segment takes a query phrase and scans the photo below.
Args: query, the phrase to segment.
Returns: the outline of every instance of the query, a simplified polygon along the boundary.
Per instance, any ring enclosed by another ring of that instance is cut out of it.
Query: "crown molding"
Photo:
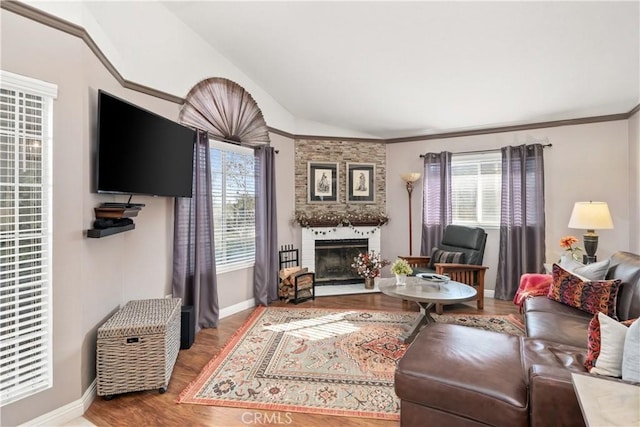
[[[275,134],[283,136],[291,139],[300,140],[307,140],[330,141],[339,141],[362,142],[386,142],[386,140],[381,138],[370,138],[348,137],[326,136],[308,135],[304,135],[294,134],[272,127],[268,127],[269,132]]]
[[[420,141],[428,140],[470,136],[499,133],[519,131],[544,128],[576,125],[628,119],[632,114],[634,110],[638,111],[638,105],[634,109],[627,113],[622,113],[581,118],[550,121],[532,123],[517,125],[512,125],[479,129],[475,129],[417,136],[386,139],[386,143],[394,143]]]
[[[398,138],[362,138],[327,136],[301,135],[289,133],[272,127],[268,127],[269,132],[289,138],[311,140],[369,142],[383,142],[388,144],[479,135],[527,130],[552,127],[576,125],[628,119],[640,110],[640,103],[628,112],[615,114],[573,119],[550,121],[518,125],[466,130]],[[83,40],[90,49],[120,84],[125,88],[139,92],[180,105],[184,104],[184,98],[125,79],[108,59],[88,33],[85,28],[45,12],[21,2],[13,0],[2,0],[0,4],[1,8],[79,38]]]

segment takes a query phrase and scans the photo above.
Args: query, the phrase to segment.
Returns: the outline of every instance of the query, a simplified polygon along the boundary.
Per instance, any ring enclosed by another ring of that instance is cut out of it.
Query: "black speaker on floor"
[[[195,325],[194,306],[182,306],[181,315],[181,332],[180,349],[189,349],[192,345],[194,341],[195,333]]]

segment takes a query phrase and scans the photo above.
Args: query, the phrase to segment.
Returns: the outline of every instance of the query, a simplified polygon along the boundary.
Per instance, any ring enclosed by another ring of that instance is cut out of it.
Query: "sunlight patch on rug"
[[[307,319],[274,325],[267,325],[266,329],[276,332],[284,332],[303,339],[314,340],[328,338],[350,333],[357,331],[359,327],[345,319],[346,317],[355,313],[354,311],[346,311],[348,312],[332,314],[315,318]]]
[[[396,312],[277,307],[258,307],[244,324],[207,365],[193,382],[186,387],[177,399],[177,403],[186,403],[371,418],[399,420],[399,400],[395,394],[393,384],[396,365],[408,347],[397,338],[419,313],[413,312]],[[444,315],[440,320],[453,322],[454,318],[475,317],[474,326],[492,323],[483,321],[477,316]],[[496,324],[506,316],[492,316]]]

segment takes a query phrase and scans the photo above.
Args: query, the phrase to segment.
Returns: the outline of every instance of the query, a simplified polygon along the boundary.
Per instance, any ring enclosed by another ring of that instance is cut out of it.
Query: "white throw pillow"
[[[598,320],[600,324],[601,342],[600,354],[595,362],[595,365],[589,373],[616,377],[621,377],[622,373],[623,354],[625,345],[625,339],[628,331],[628,327],[602,313],[598,312]]]
[[[573,270],[574,274],[585,278],[592,281],[597,281],[604,280],[609,267],[610,261],[609,259],[603,261],[579,266]]]
[[[570,272],[572,272],[577,268],[584,266],[585,265],[577,261],[569,254],[565,254],[561,256],[559,264],[561,267]]]
[[[622,363],[622,379],[627,381],[640,382],[640,321],[636,320],[629,327],[625,339]]]

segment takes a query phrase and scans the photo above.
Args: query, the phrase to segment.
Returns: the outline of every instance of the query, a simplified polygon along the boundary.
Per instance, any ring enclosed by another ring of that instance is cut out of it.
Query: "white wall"
[[[630,230],[632,222],[638,227],[637,210],[633,213],[636,217],[634,221],[630,220],[629,179],[629,151],[628,124],[626,120],[619,121],[549,128],[520,132],[513,132],[393,144],[387,145],[387,205],[391,221],[383,230],[383,256],[391,258],[408,252],[407,195],[404,182],[400,178],[400,174],[412,171],[422,172],[423,162],[419,155],[428,152],[450,151],[454,153],[463,151],[497,149],[503,146],[524,144],[536,141],[547,141],[554,146],[545,150],[546,248],[546,258],[549,263],[557,260],[562,251],[558,243],[562,236],[570,234],[580,238],[585,231],[568,229],[567,225],[574,202],[593,200],[608,202],[613,218],[614,230],[599,230],[600,241],[597,253],[600,259],[608,258],[616,250],[630,250]],[[499,230],[487,229],[488,237],[484,264],[490,267],[487,273],[486,283],[487,289],[494,289],[498,261],[499,243]],[[422,195],[419,189],[413,193],[413,254],[420,254]]]
[[[287,244],[294,244],[295,247],[300,248],[301,236],[301,227],[293,225],[292,221],[295,211],[295,148],[294,141],[295,140],[271,133],[271,145],[279,151],[276,157],[276,178],[277,188],[276,193],[277,205],[278,247]]]
[[[640,253],[640,112],[636,112],[628,121],[629,143],[629,161],[630,183],[629,195],[630,203],[629,216],[630,214],[630,250],[635,253]]]

